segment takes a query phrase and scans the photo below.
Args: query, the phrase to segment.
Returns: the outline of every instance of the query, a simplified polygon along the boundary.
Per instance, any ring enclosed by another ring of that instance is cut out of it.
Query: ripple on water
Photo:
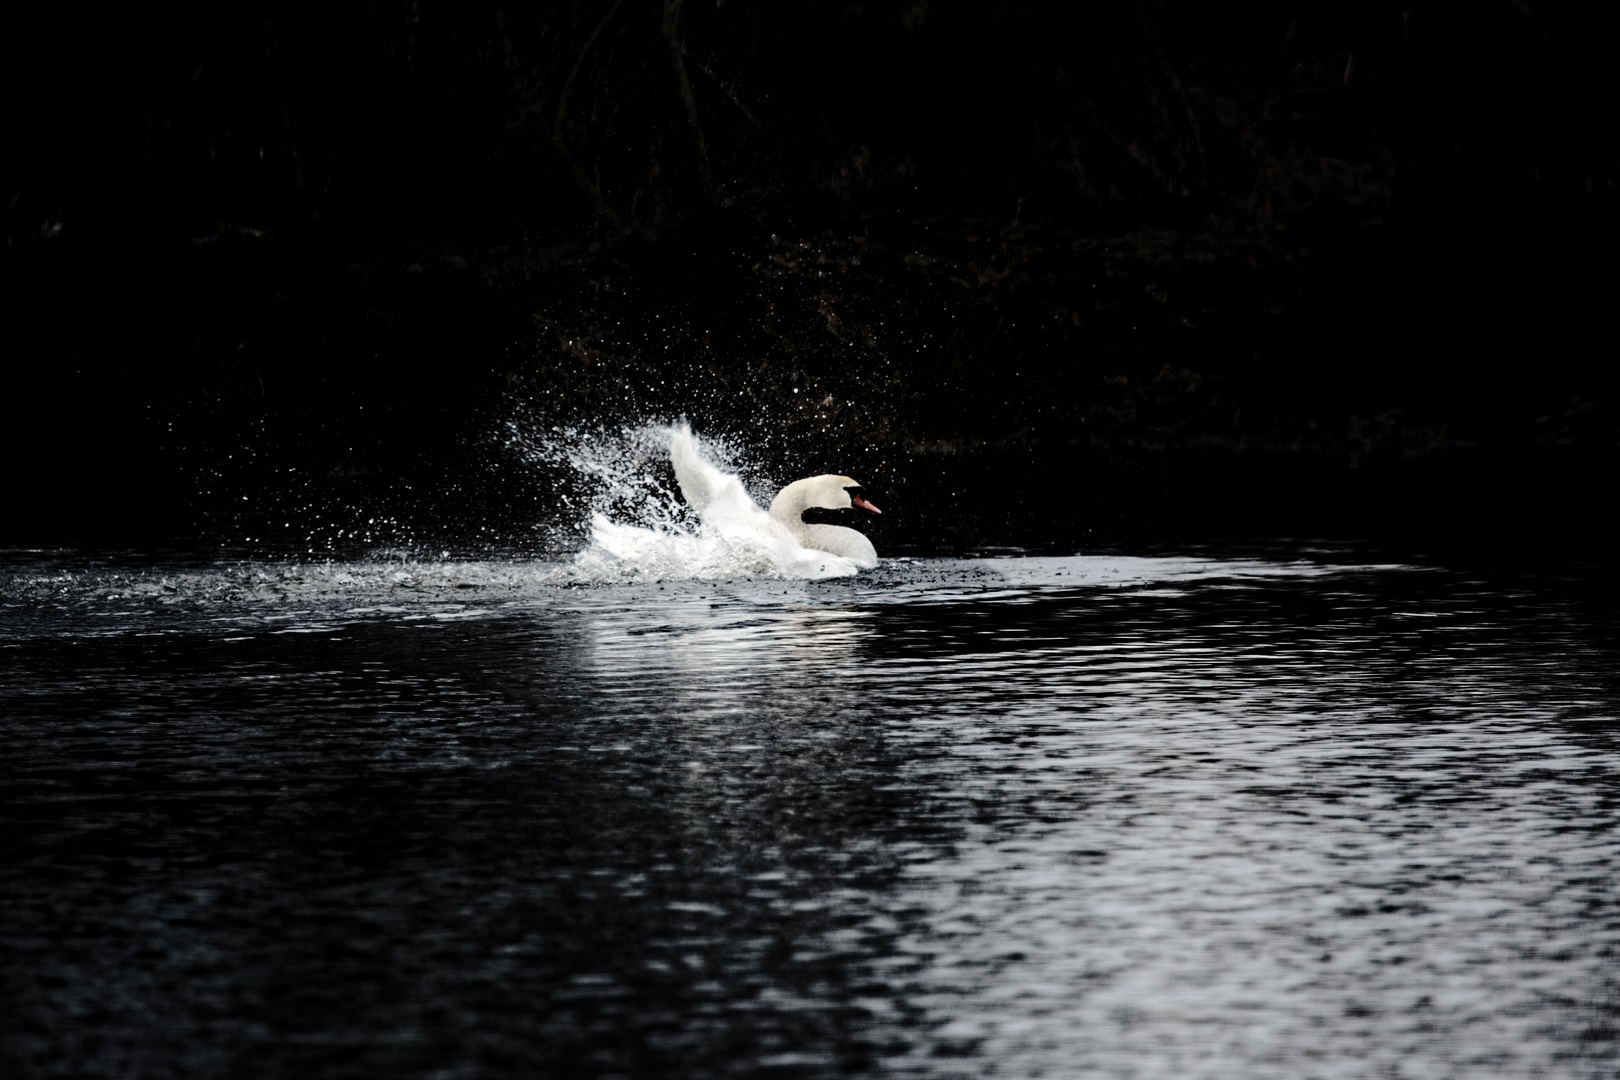
[[[549,567],[502,561],[124,568],[15,565],[0,576],[5,923],[11,1058],[25,1075],[107,1075],[137,1071],[423,1075],[1086,1075],[1132,1077],[1591,1076],[1615,1066],[1615,700],[1612,610],[1566,584],[1302,561],[1081,558],[893,561],[856,579],[688,581],[577,589],[548,584]]]

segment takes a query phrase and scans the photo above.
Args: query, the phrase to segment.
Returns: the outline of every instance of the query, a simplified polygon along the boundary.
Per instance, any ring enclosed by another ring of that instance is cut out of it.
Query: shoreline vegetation
[[[1149,3],[1072,6],[1059,14],[1015,3],[628,4],[578,1],[540,9],[379,3],[316,16],[256,9],[191,23],[127,13],[92,27],[41,11],[17,31],[39,46],[7,73],[12,157],[4,269],[15,337],[6,452],[23,479],[4,543],[263,536],[278,521],[329,533],[384,516],[399,537],[519,536],[557,491],[502,450],[501,425],[676,419],[758,444],[765,470],[857,474],[898,507],[885,547],[1157,540],[1305,532],[1537,544],[1596,543],[1620,448],[1611,319],[1620,149],[1608,23],[1567,5]]]

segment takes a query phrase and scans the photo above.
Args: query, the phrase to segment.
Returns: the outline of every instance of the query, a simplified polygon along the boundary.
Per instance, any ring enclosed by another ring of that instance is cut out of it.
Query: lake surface
[[[557,586],[524,561],[172,562],[10,552],[0,568],[0,1033],[0,1072],[23,1077],[1612,1077],[1620,1058],[1620,764],[1614,590],[1588,579],[1352,563],[1346,554],[1299,549],[1269,560],[1100,557],[890,561],[853,579]]]

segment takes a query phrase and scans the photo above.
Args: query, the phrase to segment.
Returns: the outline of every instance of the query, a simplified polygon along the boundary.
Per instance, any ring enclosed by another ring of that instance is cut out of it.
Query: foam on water
[[[855,575],[859,567],[850,559],[802,547],[782,524],[771,518],[749,493],[740,475],[721,466],[712,451],[684,423],[678,426],[629,429],[620,440],[600,439],[574,445],[563,456],[578,473],[596,481],[588,545],[554,575],[555,583],[603,584],[637,581],[710,580],[765,578],[814,580]],[[681,499],[660,484],[659,475],[646,468],[648,445],[665,445]],[[612,507],[631,507],[635,519],[627,522],[612,517]]]

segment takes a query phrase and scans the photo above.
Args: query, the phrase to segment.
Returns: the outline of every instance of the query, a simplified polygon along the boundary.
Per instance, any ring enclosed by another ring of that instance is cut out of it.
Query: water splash
[[[552,576],[557,583],[615,583],[631,581],[702,580],[747,578],[820,579],[855,575],[859,567],[847,558],[804,548],[760,506],[723,443],[701,438],[684,424],[589,431],[554,429],[550,438],[526,444],[536,466],[569,470],[586,506],[587,545]]]

